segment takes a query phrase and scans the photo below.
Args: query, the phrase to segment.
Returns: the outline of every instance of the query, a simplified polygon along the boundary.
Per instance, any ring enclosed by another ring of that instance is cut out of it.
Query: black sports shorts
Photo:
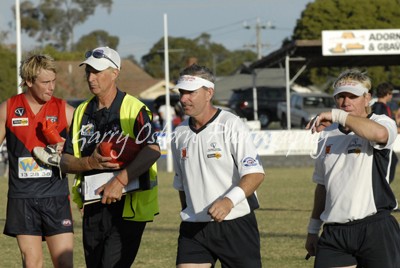
[[[315,268],[336,267],[359,265],[356,267],[383,268],[400,268],[400,231],[399,224],[389,211],[384,211],[377,214],[367,217],[363,219],[343,224],[325,224],[320,238],[318,242],[317,252],[315,262]]]
[[[178,250],[176,264],[191,263],[211,263],[213,266],[218,259],[222,267],[251,268],[257,268],[261,267],[260,241],[258,228],[256,218],[253,211],[250,214],[233,220],[229,220],[221,222],[203,222],[199,223],[189,222],[182,222],[180,226],[180,234],[178,240]]]
[[[73,222],[69,196],[56,196],[58,197],[38,198],[8,198],[6,222],[4,229],[4,234],[9,236],[26,235],[33,235],[45,237],[63,233],[73,232]]]

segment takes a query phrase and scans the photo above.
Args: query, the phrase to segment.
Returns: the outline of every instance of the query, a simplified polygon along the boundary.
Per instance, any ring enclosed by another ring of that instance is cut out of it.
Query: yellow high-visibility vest
[[[126,194],[125,202],[122,217],[127,220],[143,222],[153,220],[155,215],[159,214],[158,197],[157,172],[157,166],[154,162],[149,171],[150,189],[146,190],[140,190],[132,192]],[[120,110],[120,123],[122,130],[125,135],[128,134],[131,138],[136,139],[133,131],[136,117],[144,105],[142,102],[130,95],[126,94],[123,99]],[[82,119],[87,106],[91,99],[88,99],[76,108],[74,115],[74,119],[72,127],[72,140],[74,156],[79,158],[81,157],[80,144],[79,144]],[[76,174],[72,190],[73,201],[77,204],[80,209],[84,206],[80,190],[82,182],[82,174]],[[148,108],[146,109],[151,119],[152,114]]]

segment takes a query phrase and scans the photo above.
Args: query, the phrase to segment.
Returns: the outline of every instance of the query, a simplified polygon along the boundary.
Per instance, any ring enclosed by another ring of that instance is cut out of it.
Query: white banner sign
[[[322,31],[322,54],[325,56],[335,56],[358,55],[383,55],[400,54],[400,29],[380,29],[376,30],[332,30]]]
[[[318,133],[313,134],[308,130],[271,130],[269,131],[252,131],[251,134],[254,143],[260,156],[273,156],[282,155],[286,156],[299,155],[306,155],[315,156],[317,153],[317,147],[319,135]],[[159,133],[158,140],[163,156],[166,156],[167,145],[167,141],[165,133]],[[397,135],[393,149],[396,152],[400,152],[400,137]]]

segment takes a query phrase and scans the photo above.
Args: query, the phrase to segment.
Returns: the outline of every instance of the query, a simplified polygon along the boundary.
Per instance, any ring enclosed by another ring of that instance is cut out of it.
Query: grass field
[[[301,168],[272,168],[266,170],[266,179],[258,191],[261,208],[256,211],[261,235],[261,247],[263,267],[280,268],[313,267],[313,260],[305,261],[304,257],[306,253],[304,246],[307,225],[311,209],[315,184],[311,183],[312,167],[303,167]],[[164,268],[175,267],[176,244],[179,222],[179,202],[177,193],[172,187],[172,174],[160,172],[159,176],[160,214],[156,218],[154,222],[147,225],[139,252],[133,267],[146,268]],[[16,240],[0,234],[0,267],[21,267],[20,256]],[[75,232],[74,267],[85,267],[81,241],[81,216],[73,204]],[[0,176],[0,227],[2,232],[4,226],[7,185],[7,179]],[[398,169],[396,178],[392,185],[396,196],[400,196],[400,170]],[[45,256],[45,267],[53,267],[46,251]],[[393,214],[400,220],[400,213]]]

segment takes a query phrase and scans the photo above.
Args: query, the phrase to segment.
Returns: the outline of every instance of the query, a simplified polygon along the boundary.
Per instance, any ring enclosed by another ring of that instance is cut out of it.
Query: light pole
[[[254,27],[256,31],[256,44],[254,45],[250,45],[250,47],[255,47],[257,51],[257,58],[258,60],[262,58],[262,47],[265,46],[269,46],[267,45],[263,45],[261,39],[261,30],[264,29],[275,29],[275,25],[274,27],[271,23],[272,22],[268,22],[267,25],[262,25],[259,18],[257,18],[256,24]],[[247,25],[246,21],[244,24],[244,28],[249,29],[251,29],[251,26]]]

